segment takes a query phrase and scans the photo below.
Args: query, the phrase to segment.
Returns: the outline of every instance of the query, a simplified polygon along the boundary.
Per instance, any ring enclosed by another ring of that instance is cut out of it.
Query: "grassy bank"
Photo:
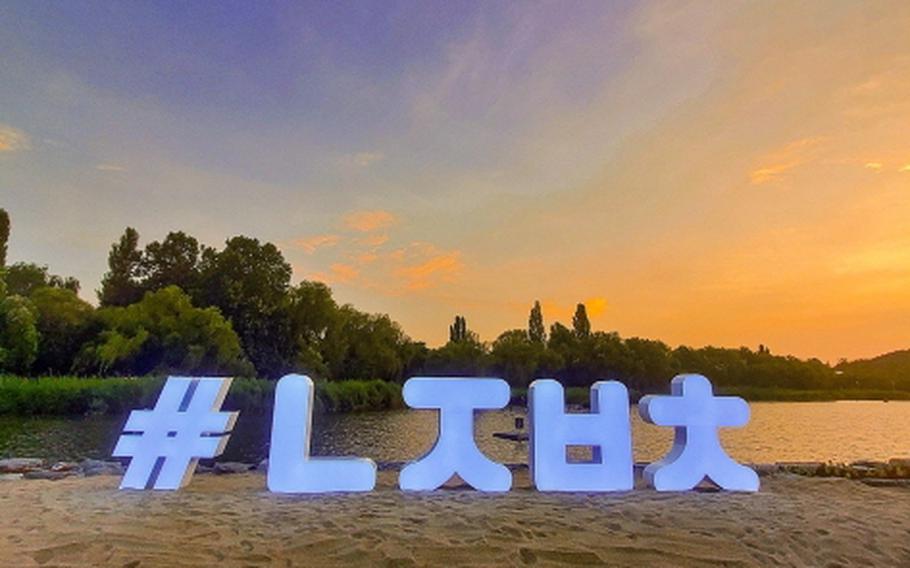
[[[164,377],[50,377],[28,378],[13,376],[0,376],[0,415],[56,415],[121,414],[137,408],[147,408],[154,405],[164,381]],[[328,383],[320,381],[316,384],[315,411],[331,413],[389,409],[403,407],[400,385],[379,380],[365,381],[354,380]],[[239,410],[247,412],[268,412],[273,404],[275,382],[260,379],[236,378],[233,383],[224,404],[225,410]]]
[[[871,389],[804,390],[769,387],[759,387],[741,386],[739,387],[717,387],[717,392],[722,394],[739,396],[751,402],[777,401],[798,402],[817,402],[847,400],[910,400],[910,391],[881,390]]]
[[[874,401],[887,400],[910,400],[910,391],[862,389],[802,390],[771,387],[734,386],[730,387],[716,387],[717,394],[732,396],[739,396],[750,402],[825,402],[845,400],[870,400]],[[566,387],[565,392],[566,404],[584,407],[588,407],[590,399],[589,389],[585,387]],[[512,404],[525,404],[527,399],[527,389],[521,388],[512,388]],[[636,402],[643,394],[630,389],[630,398],[631,402]]]
[[[0,415],[57,415],[122,414],[132,409],[153,407],[164,381],[164,377],[52,377],[26,378],[15,376],[0,376]],[[333,413],[391,409],[404,407],[399,384],[376,380],[368,381],[350,380],[346,381],[316,383],[315,411]],[[721,394],[741,396],[749,401],[797,401],[874,400],[910,400],[910,392],[861,389],[833,390],[801,390],[744,386],[740,387],[720,387],[716,390]],[[224,409],[250,412],[269,412],[273,403],[275,381],[250,378],[235,378],[224,405]],[[571,405],[588,406],[589,390],[583,387],[568,387],[566,391],[566,402]],[[513,388],[512,404],[526,405],[527,389]],[[636,402],[640,394],[631,392],[630,398]]]

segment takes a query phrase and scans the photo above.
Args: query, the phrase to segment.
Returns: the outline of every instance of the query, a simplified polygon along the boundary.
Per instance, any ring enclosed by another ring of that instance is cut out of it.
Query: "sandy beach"
[[[526,471],[518,471],[510,494],[488,495],[457,487],[426,494],[406,494],[395,488],[396,472],[381,472],[376,492],[355,495],[279,496],[266,492],[263,474],[197,475],[189,487],[178,493],[117,491],[117,476],[75,477],[56,481],[34,480],[0,482],[0,566],[355,566],[606,565],[625,566],[910,565],[910,489],[871,487],[853,480],[808,478],[782,474],[763,478],[762,490],[756,494],[727,494],[708,492],[663,495],[646,489],[620,494],[542,494],[530,488]]]

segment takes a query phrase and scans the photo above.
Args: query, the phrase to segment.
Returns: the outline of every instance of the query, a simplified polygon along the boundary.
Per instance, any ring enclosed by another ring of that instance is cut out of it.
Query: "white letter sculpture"
[[[508,384],[501,379],[483,378],[431,378],[419,377],[409,379],[403,387],[403,399],[412,408],[439,409],[438,438],[432,449],[420,459],[405,466],[400,473],[399,484],[402,490],[432,490],[438,488],[456,473],[467,483],[481,491],[507,491],[511,488],[512,476],[507,467],[492,461],[481,453],[475,442],[473,432],[474,409],[496,409],[505,407],[511,398]]]
[[[673,448],[665,458],[646,467],[644,471],[644,479],[659,491],[682,491],[692,489],[707,476],[723,489],[737,491],[757,491],[759,487],[759,478],[752,469],[737,463],[727,455],[721,446],[717,431],[718,427],[743,427],[749,420],[750,412],[748,404],[740,397],[714,397],[710,381],[700,374],[677,375],[671,382],[672,396],[644,396],[639,403],[640,416],[647,422],[658,425],[675,427]]]
[[[539,491],[619,491],[633,489],[633,466],[628,392],[625,386],[615,381],[603,381],[593,384],[590,393],[591,412],[587,414],[566,414],[563,387],[554,379],[535,380],[529,387],[529,424],[530,430],[529,461],[532,480]],[[566,450],[569,445],[592,446],[592,458],[591,462],[567,463]]]
[[[283,493],[315,493],[339,491],[369,491],[374,488],[376,480],[376,465],[372,460],[361,458],[310,458],[310,432],[312,421],[314,390],[313,382],[308,376],[290,374],[280,379],[276,388],[267,477],[269,491]]]
[[[114,457],[132,457],[119,488],[175,490],[189,484],[199,458],[214,458],[222,453],[237,417],[238,412],[219,412],[232,381],[230,378],[202,378],[168,377],[153,410],[132,410],[113,452]]]

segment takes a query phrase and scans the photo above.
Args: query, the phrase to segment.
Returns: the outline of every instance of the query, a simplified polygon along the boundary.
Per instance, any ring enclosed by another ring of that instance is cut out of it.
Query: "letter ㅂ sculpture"
[[[633,467],[628,392],[625,386],[615,381],[597,382],[590,389],[590,414],[566,414],[563,387],[553,379],[535,380],[529,387],[529,415],[530,419],[529,462],[532,479],[537,489],[543,491],[606,491],[629,490],[633,488]],[[569,445],[591,446],[592,460],[587,463],[569,463],[566,458],[566,450]]]
[[[534,485],[539,491],[623,491],[633,489],[632,445],[628,393],[624,385],[615,381],[596,382],[591,389],[591,407],[589,413],[565,413],[563,387],[551,378],[534,381],[529,390],[529,464]],[[232,379],[170,377],[154,409],[132,411],[113,455],[132,458],[120,488],[176,489],[189,482],[198,459],[221,455],[238,413],[219,411]],[[675,428],[674,446],[665,458],[644,468],[644,480],[658,491],[690,490],[707,477],[726,490],[757,491],[760,483],[754,471],[730,458],[721,447],[717,428],[745,426],[749,419],[749,406],[742,398],[714,396],[709,380],[701,375],[679,375],[672,380],[670,396],[646,396],[640,401],[639,412],[646,422]],[[474,412],[506,407],[510,397],[509,385],[500,378],[416,377],[404,383],[403,398],[410,407],[438,411],[438,439],[426,455],[402,468],[398,481],[402,490],[433,490],[456,474],[479,491],[509,491],[513,480],[508,468],[486,457],[474,442]],[[277,383],[269,457],[267,488],[278,493],[312,493],[373,490],[376,480],[376,465],[371,459],[310,457],[310,444],[314,390],[313,380],[304,375],[287,375]],[[584,463],[567,460],[567,449],[572,446],[590,446],[592,458]]]

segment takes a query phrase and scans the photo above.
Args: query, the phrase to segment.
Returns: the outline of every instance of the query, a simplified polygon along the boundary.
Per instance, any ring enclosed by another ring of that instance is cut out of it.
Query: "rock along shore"
[[[887,461],[862,460],[849,463],[819,462],[780,462],[769,464],[749,464],[762,477],[781,474],[790,474],[809,477],[856,479],[875,486],[910,486],[910,458],[893,458]],[[70,477],[91,477],[99,475],[124,475],[124,462],[87,459],[77,462],[51,462],[38,458],[0,458],[0,481],[27,479],[58,480]],[[255,472],[266,473],[269,461],[265,459],[257,464],[222,461],[197,466],[196,474],[237,474]],[[405,462],[379,462],[376,467],[381,471],[399,471]],[[526,463],[506,464],[513,471],[527,470]],[[647,463],[635,463],[636,476],[640,477],[641,471]]]

